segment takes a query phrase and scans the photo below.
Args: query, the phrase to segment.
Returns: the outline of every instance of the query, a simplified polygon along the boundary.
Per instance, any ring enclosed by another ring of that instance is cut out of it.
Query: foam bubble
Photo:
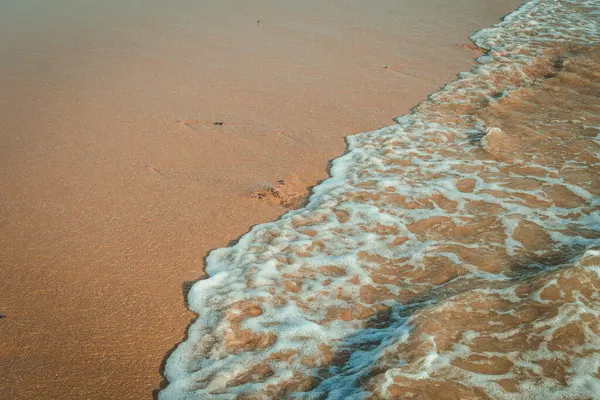
[[[586,48],[598,45],[600,8],[597,1],[533,0],[505,18],[503,22],[473,35],[473,42],[490,52],[479,59],[480,65],[437,92],[408,115],[397,118],[397,125],[348,137],[349,152],[332,163],[331,178],[315,187],[306,208],[290,211],[277,221],[256,226],[231,247],[210,252],[206,269],[211,278],[196,282],[189,294],[190,308],[199,315],[183,341],[169,358],[164,372],[170,383],[160,394],[160,399],[350,398],[428,396],[438,389],[456,394],[457,398],[490,396],[497,399],[593,397],[598,394],[600,349],[600,287],[598,253],[600,222],[598,135],[590,136],[588,128],[600,126],[600,110],[590,102],[582,115],[573,115],[577,110],[565,111],[565,102],[589,95],[588,86],[597,84],[595,69],[586,60]]]

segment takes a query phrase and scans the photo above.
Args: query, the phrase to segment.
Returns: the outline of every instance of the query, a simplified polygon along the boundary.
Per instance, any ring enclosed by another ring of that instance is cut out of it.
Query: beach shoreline
[[[504,18],[503,22],[470,36],[476,46],[487,51],[472,70],[461,74],[388,127],[347,137],[348,151],[331,163],[330,178],[314,187],[308,204],[273,221],[256,226],[232,245],[211,251],[205,262],[209,278],[195,282],[188,296],[189,308],[199,315],[188,329],[188,337],[167,360],[165,371],[169,384],[158,398],[371,398],[470,398],[592,398],[598,394],[600,257],[599,169],[600,129],[597,16],[600,12],[596,1],[532,0]]]
[[[462,71],[469,71],[478,53],[460,46],[475,31],[489,26],[522,2],[518,1],[486,2],[464,1],[449,6],[427,1],[420,5],[395,4],[408,10],[404,16],[384,1],[380,10],[368,11],[358,6],[329,10],[312,3],[293,10],[264,3],[251,10],[218,8],[198,22],[194,15],[202,15],[202,8],[183,1],[181,14],[160,7],[154,12],[131,9],[109,11],[90,21],[88,10],[75,8],[64,14],[53,12],[39,28],[36,24],[46,14],[14,9],[15,22],[2,24],[0,79],[2,94],[0,117],[3,121],[1,174],[3,193],[1,254],[3,279],[0,327],[4,346],[0,353],[3,393],[9,398],[146,398],[161,385],[160,365],[168,350],[180,342],[192,315],[182,303],[187,283],[201,278],[204,255],[211,249],[224,246],[256,224],[278,218],[287,209],[252,197],[256,190],[296,174],[309,186],[326,177],[326,163],[344,151],[343,136],[387,125]],[[194,39],[211,38],[195,47]],[[436,12],[444,16],[434,26]],[[412,23],[403,29],[394,24]]]

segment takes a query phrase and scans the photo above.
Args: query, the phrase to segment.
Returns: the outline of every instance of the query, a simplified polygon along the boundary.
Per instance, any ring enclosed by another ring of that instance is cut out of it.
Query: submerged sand
[[[393,2],[332,2],[307,1],[296,4],[276,2],[236,2],[218,6],[208,2],[132,2],[116,7],[63,0],[50,6],[31,0],[8,3],[0,16],[0,197],[1,314],[0,385],[5,398],[146,398],[161,385],[160,366],[165,355],[181,340],[192,315],[183,305],[186,283],[202,276],[203,258],[208,250],[225,245],[255,224],[276,218],[287,209],[256,194],[293,174],[309,185],[326,177],[327,161],[344,152],[344,136],[388,124],[461,71],[467,70],[478,53],[460,46],[472,32],[490,25],[521,1]]]
[[[210,278],[197,282],[190,291],[190,308],[200,315],[189,329],[189,336],[168,359],[166,371],[170,384],[161,394],[160,399],[187,398],[258,399],[270,398],[343,399],[593,399],[600,391],[600,143],[598,2],[541,0],[528,3],[497,26],[474,34],[475,43],[489,51],[478,66],[431,96],[393,126],[348,137],[349,152],[332,163],[331,178],[314,188],[309,204],[274,221],[256,226],[234,245],[211,252],[206,262]]]

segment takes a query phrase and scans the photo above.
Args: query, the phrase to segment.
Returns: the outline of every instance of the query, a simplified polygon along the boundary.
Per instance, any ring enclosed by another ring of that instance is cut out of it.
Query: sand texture
[[[299,203],[304,190],[327,176],[327,162],[345,152],[343,136],[387,125],[460,72],[468,70],[480,52],[465,45],[471,33],[492,24],[521,3],[517,0],[401,1],[305,1],[299,2],[233,1],[221,6],[209,1],[128,1],[111,6],[99,1],[60,0],[49,4],[36,0],[9,0],[0,13],[0,315],[0,396],[9,399],[149,399],[162,382],[160,371],[164,357],[184,338],[185,327],[193,317],[183,303],[189,283],[202,277],[203,259],[209,250],[227,245],[257,223],[272,220]]]
[[[331,177],[313,188],[308,204],[273,221],[255,226],[234,244],[212,251],[205,261],[208,278],[199,281],[190,289],[189,308],[198,314],[185,340],[168,359],[165,371],[170,384],[160,393],[159,399],[361,399],[439,399],[552,400],[597,398],[600,391],[600,77],[600,4],[594,0],[534,0],[508,16],[502,23],[471,36],[476,45],[487,51],[473,70],[461,74],[397,121],[396,125],[347,137],[348,152],[332,162]]]

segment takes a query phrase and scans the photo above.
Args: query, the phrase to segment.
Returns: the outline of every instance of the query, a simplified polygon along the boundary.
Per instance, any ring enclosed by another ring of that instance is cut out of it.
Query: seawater
[[[600,1],[534,0],[522,6],[499,24],[474,34],[472,41],[487,52],[473,71],[463,74],[389,127],[348,137],[348,153],[332,162],[331,177],[316,187],[306,207],[289,212],[276,221],[257,226],[231,247],[211,251],[205,268],[210,277],[195,284],[189,294],[189,305],[199,318],[189,327],[188,337],[168,359],[165,371],[169,384],[160,394],[160,399],[432,399],[576,399],[600,398],[600,93]]]

